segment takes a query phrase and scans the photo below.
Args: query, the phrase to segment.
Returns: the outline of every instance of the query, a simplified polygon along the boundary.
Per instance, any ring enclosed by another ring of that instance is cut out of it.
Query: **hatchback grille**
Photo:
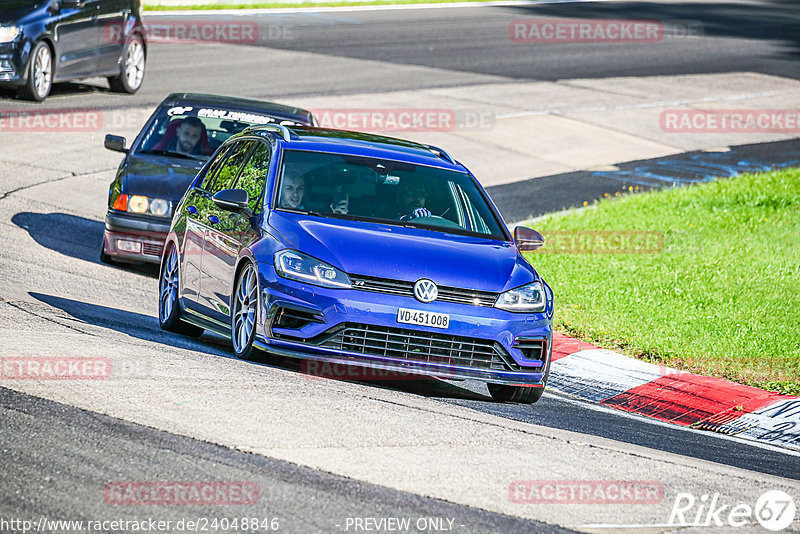
[[[508,356],[499,344],[491,341],[415,330],[362,324],[348,323],[331,334],[323,334],[317,344],[322,347],[351,352],[420,362],[453,365],[473,368],[497,370],[510,370],[519,368],[508,364]]]
[[[358,275],[349,275],[354,288],[360,290],[406,296],[414,298],[414,286],[415,282],[411,282],[366,276]],[[436,300],[440,301],[489,307],[494,306],[499,293],[442,286],[438,286],[438,295]]]

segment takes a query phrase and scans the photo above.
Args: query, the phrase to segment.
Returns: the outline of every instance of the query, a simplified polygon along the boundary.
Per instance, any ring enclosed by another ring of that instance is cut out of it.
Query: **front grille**
[[[355,289],[410,297],[414,298],[414,282],[410,282],[359,275],[349,275]],[[438,292],[437,301],[492,307],[495,303],[499,294],[491,292],[442,286],[438,286]]]
[[[163,250],[163,245],[155,243],[143,242],[142,245],[142,254],[146,255],[157,256],[161,257]]]
[[[508,362],[509,357],[498,343],[491,341],[451,335],[440,333],[353,323],[347,323],[332,334],[328,333],[318,337],[316,344],[322,347],[368,355],[380,356],[419,362],[443,364],[491,370],[514,370]]]

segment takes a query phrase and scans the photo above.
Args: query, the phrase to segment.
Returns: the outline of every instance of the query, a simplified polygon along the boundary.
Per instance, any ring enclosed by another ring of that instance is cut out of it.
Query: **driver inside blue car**
[[[401,183],[398,187],[396,199],[397,209],[397,214],[395,218],[401,221],[407,221],[423,217],[429,217],[433,214],[425,206],[427,194],[424,184],[420,183]]]
[[[305,190],[305,179],[303,175],[292,173],[284,175],[281,185],[278,204],[280,208],[297,209],[301,210],[305,208],[302,206]]]

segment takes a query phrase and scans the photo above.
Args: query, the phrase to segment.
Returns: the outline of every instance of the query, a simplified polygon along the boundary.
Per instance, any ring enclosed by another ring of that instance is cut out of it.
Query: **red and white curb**
[[[553,357],[547,387],[569,395],[621,410],[655,418],[669,423],[736,436],[800,451],[800,398],[766,391],[720,379],[707,377],[652,364],[555,333],[553,340]]]

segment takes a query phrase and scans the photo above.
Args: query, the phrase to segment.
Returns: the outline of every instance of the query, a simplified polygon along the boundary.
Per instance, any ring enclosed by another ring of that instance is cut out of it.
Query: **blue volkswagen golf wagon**
[[[199,173],[175,210],[161,263],[159,283],[159,319],[162,329],[199,336],[206,328],[231,338],[235,355],[249,360],[257,349],[283,356],[451,379],[474,379],[486,382],[493,399],[530,404],[541,397],[547,378],[551,356],[553,291],[520,253],[543,245],[541,234],[519,226],[512,237],[493,203],[473,175],[441,148],[364,133],[271,124],[251,127],[225,141]]]

